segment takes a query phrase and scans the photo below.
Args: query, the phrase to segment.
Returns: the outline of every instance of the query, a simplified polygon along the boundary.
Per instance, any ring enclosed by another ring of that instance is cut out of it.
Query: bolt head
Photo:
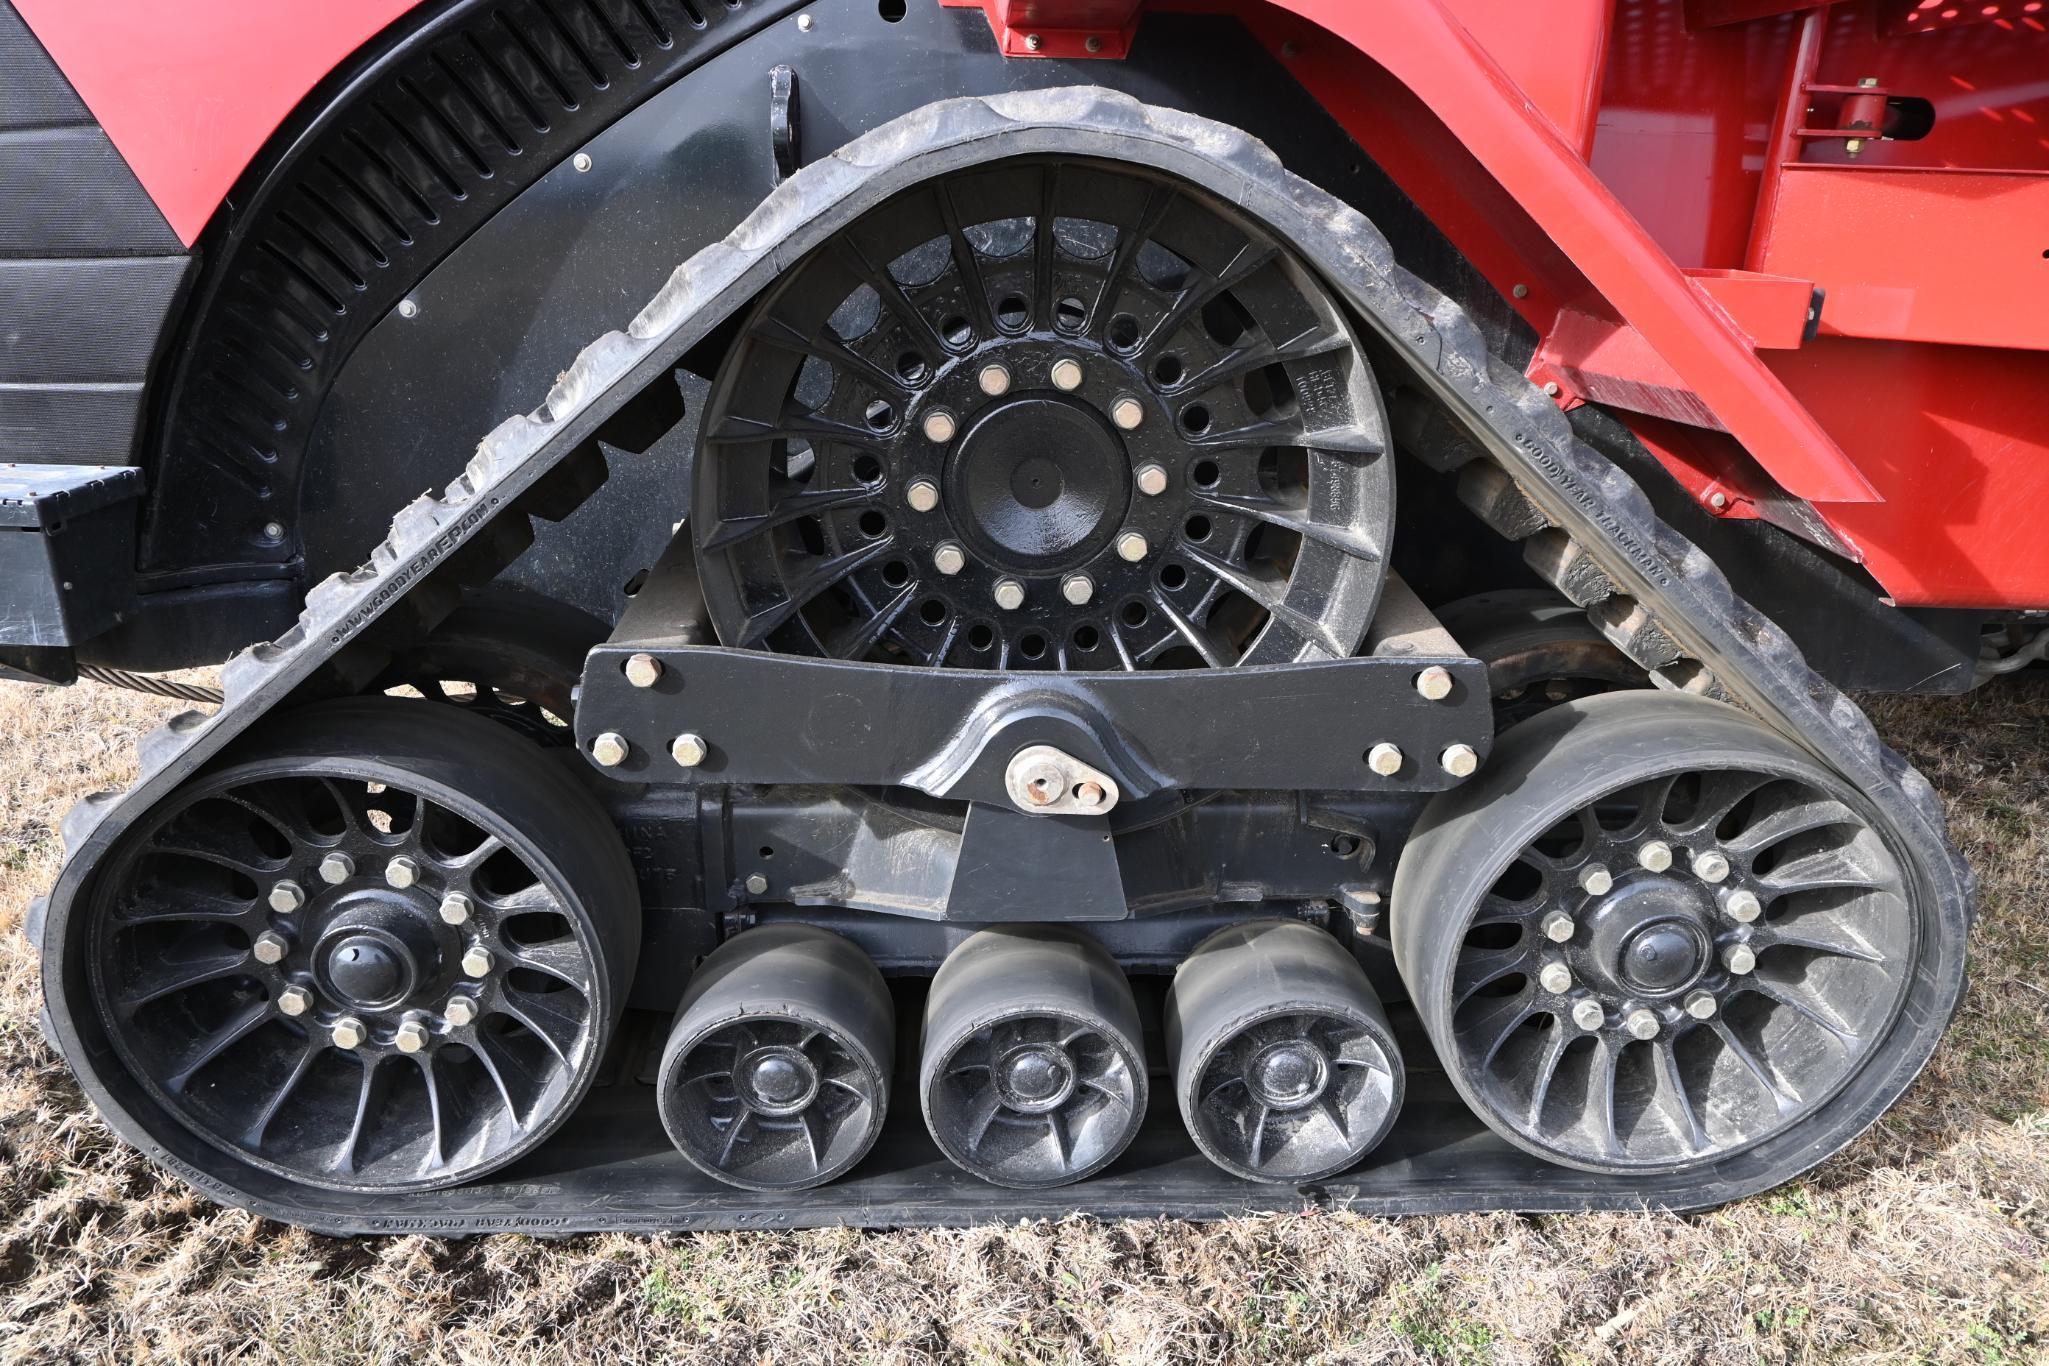
[[[801,32],[810,32],[815,26],[815,19],[810,13],[799,14],[796,20],[796,25]]]
[[[1109,411],[1114,425],[1122,430],[1134,430],[1142,424],[1145,414],[1144,406],[1138,399],[1128,396],[1122,396],[1113,401]]]
[[[1011,378],[1007,367],[999,363],[991,363],[982,367],[977,376],[978,385],[983,392],[992,397],[1000,396],[1008,392],[1011,385]]]
[[[944,444],[952,440],[958,429],[957,421],[952,413],[943,409],[936,409],[926,415],[921,425],[921,429],[926,439],[935,444]]]
[[[251,955],[257,962],[267,965],[275,965],[283,961],[289,953],[290,943],[282,934],[275,931],[265,931],[256,938],[251,947]]]
[[[451,996],[442,1013],[449,1023],[459,1027],[466,1026],[473,1022],[477,1015],[477,1006],[474,998],[462,993]]]
[[[590,750],[593,759],[601,766],[613,767],[625,762],[631,751],[630,745],[624,737],[615,732],[600,733],[592,740]]]
[[[1134,531],[1122,533],[1116,540],[1116,549],[1119,556],[1128,562],[1136,563],[1142,561],[1149,552],[1149,545],[1145,536],[1141,533]]]
[[[746,878],[744,885],[748,894],[756,896],[764,895],[769,889],[769,882],[765,875],[758,873],[752,873]]]
[[[302,986],[293,985],[286,988],[279,994],[276,1002],[279,1012],[289,1017],[300,1017],[313,1007],[314,999],[311,992]]]
[[[1042,49],[1043,41],[1039,34],[1028,34],[1025,39],[1026,50],[1036,52]]]
[[[324,881],[331,885],[337,885],[345,882],[354,875],[355,865],[351,856],[339,851],[329,853],[322,858],[318,866],[318,873]]]
[[[1077,785],[1074,796],[1079,805],[1092,808],[1102,804],[1107,794],[1101,785],[1093,781],[1085,781]]]
[[[1078,606],[1085,605],[1094,597],[1094,584],[1087,574],[1075,573],[1064,578],[1061,585],[1062,596],[1069,604]]]
[[[1380,776],[1390,777],[1400,772],[1404,762],[1404,757],[1399,747],[1391,742],[1378,742],[1367,751],[1367,763],[1370,771]]]
[[[439,916],[442,922],[448,925],[457,926],[467,923],[473,913],[473,903],[467,895],[459,892],[450,892],[442,898],[439,907]]]
[[[409,319],[415,318],[420,312],[419,304],[414,300],[409,298],[401,301],[397,311],[402,318]]]
[[[360,1046],[367,1038],[367,1030],[362,1021],[354,1016],[343,1016],[334,1022],[330,1030],[330,1040],[334,1047],[351,1050]]]
[[[686,732],[675,737],[670,747],[671,758],[681,767],[693,768],[702,764],[708,756],[708,745],[701,736]]]
[[[1728,915],[1739,923],[1747,924],[1756,921],[1761,916],[1762,908],[1760,899],[1751,890],[1739,888],[1729,891],[1723,898],[1723,908]]]
[[[572,164],[575,170],[580,173],[587,172],[591,169],[593,164],[592,159],[587,153],[579,152],[572,157]]]
[[[1718,1004],[1713,994],[1705,990],[1694,990],[1684,998],[1683,1007],[1688,1016],[1697,1020],[1706,1020],[1712,1018],[1717,1012]]]
[[[1605,1010],[1599,1002],[1589,999],[1583,999],[1574,1005],[1571,1012],[1572,1021],[1581,1029],[1590,1032],[1599,1030],[1605,1022]]]
[[[1418,694],[1427,700],[1442,701],[1450,695],[1454,681],[1450,671],[1442,666],[1432,665],[1415,676],[1414,687]]]
[[[1649,1009],[1640,1007],[1629,1012],[1625,1018],[1625,1027],[1632,1037],[1640,1041],[1648,1041],[1658,1034],[1661,1022],[1656,1014]]]
[[[662,663],[651,655],[643,652],[637,652],[628,657],[624,665],[623,672],[631,686],[642,689],[652,687],[659,679],[663,671]]]
[[[1731,866],[1727,857],[1718,850],[1706,850],[1695,855],[1690,864],[1695,876],[1708,883],[1720,883],[1729,876]]]
[[[1563,681],[1553,680],[1544,685],[1544,695],[1547,700],[1554,703],[1560,703],[1569,700],[1572,695],[1571,685]]]
[[[1478,768],[1478,753],[1470,746],[1463,743],[1455,743],[1441,751],[1440,764],[1444,771],[1453,776],[1463,778],[1471,776]]]
[[[1539,983],[1545,991],[1557,995],[1562,995],[1571,989],[1573,979],[1570,969],[1562,962],[1553,961],[1545,964],[1539,972]]]
[[[268,904],[273,911],[282,914],[290,914],[299,910],[305,903],[305,895],[298,883],[288,880],[282,880],[273,885],[268,895]]]
[[[494,957],[489,950],[480,946],[472,946],[465,951],[460,961],[460,965],[464,974],[473,979],[480,979],[488,976],[494,967]]]
[[[1665,872],[1672,866],[1673,852],[1670,846],[1663,841],[1651,840],[1640,846],[1637,851],[1637,861],[1642,868],[1655,873]]]
[[[1746,975],[1754,970],[1756,963],[1756,952],[1748,945],[1739,943],[1725,949],[1722,956],[1725,967],[1731,973],[1737,975]]]
[[[1055,361],[1050,368],[1049,376],[1055,388],[1064,391],[1071,391],[1079,387],[1083,379],[1083,368],[1079,362],[1071,358],[1064,357]]]
[[[966,553],[960,545],[950,541],[941,543],[934,549],[933,556],[934,567],[943,575],[951,576],[958,575],[966,567]]]
[[[1601,864],[1589,864],[1580,871],[1577,881],[1580,888],[1591,895],[1599,896],[1607,894],[1612,889],[1613,881],[1612,874]]]
[[[1102,51],[1104,45],[1101,36],[1090,35],[1085,41],[1085,50],[1090,53],[1098,53]]]
[[[911,482],[906,489],[906,501],[913,510],[920,513],[930,513],[938,507],[940,499],[940,491],[936,482],[928,479],[919,479]]]
[[[993,590],[993,597],[997,606],[1005,611],[1017,610],[1023,606],[1025,599],[1025,590],[1022,583],[1012,578],[999,579]]]
[[[1547,939],[1555,943],[1569,942],[1576,932],[1576,924],[1572,916],[1561,910],[1554,909],[1546,913],[1540,921],[1540,930]]]
[[[1139,467],[1135,474],[1136,485],[1141,494],[1148,496],[1158,496],[1165,492],[1168,484],[1168,477],[1164,468],[1156,463],[1148,463]]]
[[[408,1019],[401,1022],[395,1033],[394,1044],[400,1052],[411,1054],[418,1053],[425,1049],[429,1041],[429,1034],[424,1024],[416,1020]]]
[[[416,861],[408,856],[400,856],[392,859],[387,863],[384,876],[388,885],[397,889],[410,888],[418,881],[419,867]]]

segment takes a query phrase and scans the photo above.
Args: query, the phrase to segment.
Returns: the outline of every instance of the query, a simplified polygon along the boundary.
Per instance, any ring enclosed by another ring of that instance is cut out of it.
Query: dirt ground
[[[1213,1223],[1071,1221],[953,1231],[636,1237],[330,1240],[216,1206],[154,1171],[101,1127],[37,1032],[35,964],[17,931],[25,905],[56,873],[60,815],[78,795],[129,780],[134,740],[173,706],[92,685],[62,692],[0,686],[0,1362],[78,1359],[467,1361],[1178,1361],[1927,1359],[1999,1362],[2049,1357],[2049,826],[2049,676],[2008,679],[1967,701],[1878,700],[1880,727],[1946,794],[1956,836],[1983,879],[1969,999],[1949,1039],[1906,1099],[1851,1148],[1796,1184],[1705,1216],[1451,1217],[1388,1221],[1329,1214]]]

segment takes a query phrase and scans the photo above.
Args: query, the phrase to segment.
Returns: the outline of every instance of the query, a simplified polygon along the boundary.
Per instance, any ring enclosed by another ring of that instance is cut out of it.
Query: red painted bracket
[[[1141,0],[939,0],[944,7],[981,9],[987,17],[1004,57],[1119,60],[1128,54],[1138,23]]]

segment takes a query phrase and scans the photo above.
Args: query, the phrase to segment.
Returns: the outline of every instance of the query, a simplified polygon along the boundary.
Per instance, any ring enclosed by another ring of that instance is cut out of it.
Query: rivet
[[[414,300],[408,297],[399,303],[397,311],[402,318],[409,319],[417,317],[420,311],[420,305]]]
[[[1085,39],[1085,50],[1092,54],[1101,52],[1104,46],[1103,41],[1099,36],[1091,35]]]
[[[575,170],[580,173],[587,172],[592,168],[592,159],[587,153],[579,152],[572,157],[572,164]]]
[[[1043,41],[1040,35],[1035,33],[1026,35],[1025,44],[1027,50],[1034,52],[1040,51],[1043,45]]]
[[[799,14],[796,20],[796,25],[801,32],[811,32],[815,25],[815,19],[810,13]]]

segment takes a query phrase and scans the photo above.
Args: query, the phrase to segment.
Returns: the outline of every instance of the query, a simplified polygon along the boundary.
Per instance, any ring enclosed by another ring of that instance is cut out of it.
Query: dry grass
[[[133,738],[171,707],[88,685],[63,694],[0,688],[0,695],[0,1060],[0,1361],[123,1358],[512,1361],[590,1357],[727,1361],[1572,1359],[1737,1360],[1819,1357],[2007,1361],[2039,1357],[2049,1336],[2049,946],[2049,678],[2034,675],[1962,702],[1883,701],[1879,722],[1948,797],[1956,832],[1984,881],[1970,1001],[1928,1073],[1873,1132],[1801,1183],[1707,1216],[1461,1217],[1383,1221],[1342,1216],[1256,1218],[1220,1224],[1073,1222],[938,1232],[849,1232],[641,1237],[329,1240],[211,1205],[112,1141],[36,1032],[34,966],[15,930],[27,899],[48,884],[59,862],[54,825],[77,794],[127,780]]]

